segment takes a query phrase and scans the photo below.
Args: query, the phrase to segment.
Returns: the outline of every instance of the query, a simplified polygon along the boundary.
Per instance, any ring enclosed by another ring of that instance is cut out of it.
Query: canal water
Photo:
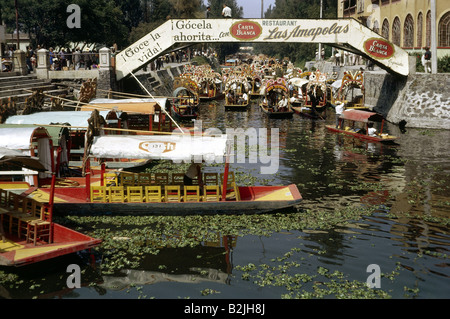
[[[379,298],[422,299],[450,297],[449,227],[450,207],[450,131],[415,129],[400,130],[396,125],[387,124],[388,133],[400,137],[395,145],[385,145],[364,142],[338,134],[328,132],[324,125],[335,122],[331,109],[325,122],[306,119],[296,114],[292,119],[268,119],[254,102],[247,112],[226,112],[221,101],[201,104],[200,111],[203,128],[215,127],[225,132],[225,128],[279,128],[280,167],[274,175],[260,175],[260,164],[231,164],[240,184],[296,184],[304,199],[294,212],[248,216],[207,217],[199,218],[174,217],[156,220],[114,216],[94,217],[64,217],[60,222],[106,240],[100,248],[16,269],[1,268],[0,296],[4,298],[131,299],[273,299],[296,298]],[[68,265],[78,265],[81,271],[80,287],[72,286],[77,282],[69,277]]]

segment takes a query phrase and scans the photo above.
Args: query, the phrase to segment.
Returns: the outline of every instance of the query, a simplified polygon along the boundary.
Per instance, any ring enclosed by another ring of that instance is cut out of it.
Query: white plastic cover
[[[197,136],[188,134],[180,135],[163,135],[159,136],[153,135],[120,136],[108,135],[95,137],[91,149],[91,155],[100,158],[121,158],[144,159],[165,159],[177,162],[199,162],[204,161],[209,163],[213,162],[222,163],[226,153],[227,135],[203,136]]]
[[[68,111],[56,111],[54,112],[39,112],[27,115],[17,115],[9,117],[5,122],[5,124],[32,124],[47,125],[51,123],[68,123],[72,126],[77,127],[88,127],[88,120],[91,116],[92,112]],[[106,117],[109,111],[100,111],[100,116]]]
[[[14,150],[29,150],[31,146],[31,138],[33,133],[38,127],[19,127],[17,128],[2,128],[0,131],[0,147],[2,147]]]

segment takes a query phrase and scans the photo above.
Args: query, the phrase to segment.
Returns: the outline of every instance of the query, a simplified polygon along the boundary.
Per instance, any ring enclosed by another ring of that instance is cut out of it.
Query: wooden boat
[[[174,97],[171,109],[172,114],[176,120],[183,121],[191,121],[197,119],[198,115],[196,110],[199,102],[198,94],[184,87],[177,87],[173,93]]]
[[[176,215],[197,214],[239,214],[262,213],[291,208],[302,200],[300,193],[295,185],[279,186],[238,186],[233,173],[229,171],[229,165],[226,161],[223,173],[203,173],[201,179],[194,180],[192,185],[184,185],[183,180],[184,174],[171,174],[158,173],[152,174],[108,171],[103,168],[99,179],[95,180],[87,173],[85,183],[80,182],[78,187],[61,187],[55,189],[55,198],[62,199],[54,202],[55,213],[76,213],[86,212],[93,213],[162,214]],[[105,157],[116,158],[122,157],[154,159],[166,159],[177,161],[191,162],[196,158],[211,159],[224,157],[228,148],[226,135],[214,136],[199,136],[193,135],[147,136],[123,136],[116,135],[96,136],[90,149],[90,156],[101,158]]]
[[[364,77],[363,72],[359,71],[355,71],[353,74],[351,71],[345,71],[342,80],[338,81],[340,82],[335,81],[336,85],[340,84],[339,88],[333,97],[331,102],[334,104],[339,101],[341,102],[345,102],[347,109],[369,110],[370,108],[365,105],[364,97],[365,97]]]
[[[260,101],[260,107],[262,111],[270,118],[276,118],[280,119],[285,118],[292,118],[294,112],[291,107],[288,97],[289,96],[289,92],[286,80],[283,78],[277,78],[279,79],[267,81],[264,91],[264,99]],[[280,110],[277,106],[279,102],[284,96],[287,100],[287,107]]]
[[[225,90],[224,88],[225,96],[225,103],[224,105],[226,110],[246,110],[249,104],[249,96],[250,88],[248,83],[246,77],[241,76],[231,75],[225,83]]]
[[[306,118],[316,120],[325,120],[326,118],[326,112],[318,113],[320,112],[314,112],[314,110],[313,109],[309,107],[305,107],[301,105],[299,106],[293,106],[291,107],[294,112],[299,115]]]
[[[302,86],[308,83],[308,80],[304,78],[294,77],[295,78],[290,78],[288,81],[289,85],[292,85],[293,89],[290,93],[290,98],[291,106],[294,107],[299,107],[304,105],[304,100],[301,88],[302,88]]]
[[[325,118],[322,114],[325,110],[328,102],[327,95],[327,90],[326,75],[317,71],[315,72],[311,72],[309,76],[308,82],[303,84],[301,87],[301,92],[304,100],[303,107],[301,111],[300,115],[311,118]]]
[[[89,121],[93,121],[91,118],[93,114],[92,110],[99,110],[97,122],[102,123],[102,129],[105,134],[148,134],[155,131],[160,132],[172,132],[175,127],[173,123],[167,116],[161,106],[170,111],[171,104],[169,99],[165,98],[149,99],[144,99],[98,99],[92,100],[90,104],[81,106],[80,111],[63,111],[41,112],[25,115],[17,115],[9,117],[5,123],[20,125],[26,124],[33,125],[40,125],[46,128],[50,128],[53,124],[56,127],[67,126],[70,133],[70,140],[67,141],[69,168],[72,170],[79,170],[83,165],[82,159],[84,154],[85,144],[85,135],[89,127]],[[144,165],[148,162],[141,159],[125,159],[105,161],[108,168],[126,168]],[[93,166],[98,166],[98,161],[94,160]]]
[[[93,238],[53,222],[53,206],[56,175],[52,174],[51,185],[47,197],[37,197],[33,198],[29,196],[32,192],[36,191],[37,187],[31,187],[29,183],[0,180],[0,261],[0,266],[22,266],[92,248],[100,244],[101,240]],[[31,156],[23,155],[20,151],[4,148],[0,148],[0,164],[2,168],[2,173],[13,174],[8,176],[17,176],[17,167],[38,171],[42,173],[46,171],[45,165],[41,163],[39,159]]]
[[[374,142],[378,142],[385,143],[392,142],[398,138],[393,136],[383,133],[384,122],[384,118],[379,114],[372,112],[367,111],[350,109],[351,110],[345,110],[340,117],[338,129],[335,125],[326,125],[327,129],[332,132],[342,133],[348,135],[361,139]],[[369,125],[374,122],[380,123],[380,127],[379,132],[375,135],[369,135]],[[354,126],[356,122],[362,123],[366,126],[363,128],[358,128]],[[344,126],[347,121],[351,122],[350,126]]]
[[[257,96],[255,97],[261,96],[261,89],[263,86],[263,80],[261,76],[259,75],[254,75],[251,79],[251,90],[250,95],[253,96]]]

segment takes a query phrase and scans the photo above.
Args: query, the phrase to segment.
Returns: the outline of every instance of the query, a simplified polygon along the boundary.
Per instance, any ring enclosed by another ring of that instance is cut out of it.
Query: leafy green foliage
[[[316,19],[320,18],[320,1],[314,0],[276,0],[274,8],[270,7],[265,13],[265,18],[274,19]],[[285,57],[289,57],[291,61],[298,66],[302,66],[307,61],[314,59],[317,46],[316,44],[300,43],[302,44],[292,43],[277,43],[275,44],[266,43],[255,45],[256,50],[261,53],[281,59]],[[323,18],[337,18],[337,2],[330,0],[323,0]]]

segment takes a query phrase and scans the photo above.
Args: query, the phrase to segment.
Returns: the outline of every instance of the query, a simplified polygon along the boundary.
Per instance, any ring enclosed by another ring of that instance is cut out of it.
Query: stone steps
[[[49,80],[38,79],[36,75],[31,74],[22,76],[13,74],[10,73],[10,76],[4,76],[0,77],[0,99],[12,97],[16,97],[16,104],[20,110],[21,109],[27,98],[31,96],[33,92],[32,91],[36,89],[43,89],[45,94],[55,96],[66,94],[70,93],[67,87],[60,87]],[[50,101],[50,97],[46,98],[46,102]]]

